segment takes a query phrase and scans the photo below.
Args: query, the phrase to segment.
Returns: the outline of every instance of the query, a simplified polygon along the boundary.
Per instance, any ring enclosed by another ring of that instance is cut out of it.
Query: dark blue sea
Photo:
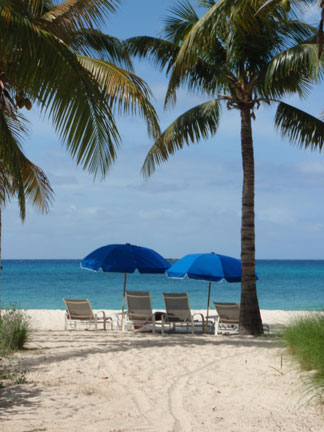
[[[26,309],[64,309],[63,298],[89,298],[94,309],[121,309],[124,274],[118,274],[88,271],[80,268],[80,260],[2,260],[3,267],[0,284],[0,295],[2,307],[6,308],[12,304],[19,308]],[[256,268],[259,279],[257,283],[260,308],[271,310],[279,309],[286,310],[324,310],[324,260],[257,260]],[[207,300],[208,282],[169,279],[164,275],[142,275],[136,272],[127,276],[127,289],[132,290],[151,291],[153,308],[163,308],[162,292],[188,292],[192,309],[202,309],[206,307]],[[224,282],[212,284],[211,301],[231,301],[240,302],[240,284]]]

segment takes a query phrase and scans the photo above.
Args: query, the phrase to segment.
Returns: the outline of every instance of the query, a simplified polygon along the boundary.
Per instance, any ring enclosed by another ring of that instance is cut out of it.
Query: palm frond
[[[301,44],[282,52],[273,58],[269,64],[264,67],[260,71],[256,85],[259,94],[263,97],[267,97],[271,99],[279,99],[290,93],[291,94],[297,93],[302,98],[307,97],[310,93],[313,83],[322,77],[323,73],[321,63],[318,62],[317,49],[314,44]]]
[[[265,9],[270,10],[272,9],[270,8],[281,6],[282,8],[282,0],[266,0],[259,8],[256,13],[257,14],[264,11]],[[314,1],[315,0],[298,0],[296,1],[292,1],[291,4],[301,11],[304,12],[308,7],[313,5]]]
[[[311,93],[312,85],[312,81],[302,70],[295,73],[291,73],[286,76],[279,76],[275,77],[270,86],[267,82],[265,86],[265,74],[261,73],[259,74],[257,82],[255,84],[255,89],[260,96],[262,98],[271,100],[274,99],[276,100],[281,99],[289,94],[298,94],[300,98],[305,99]]]
[[[275,56],[268,66],[266,81],[267,85],[271,85],[276,79],[281,79],[285,77],[289,78],[294,73],[300,73],[301,70],[306,75],[308,75],[310,79],[314,79],[318,78],[320,72],[317,48],[315,44],[301,44],[284,51]]]
[[[18,121],[17,119],[7,115],[4,111],[0,110],[0,140],[1,144],[0,155],[0,164],[2,171],[2,175],[3,179],[2,184],[6,189],[2,191],[2,200],[1,205],[5,204],[5,200],[10,196],[17,194],[21,217],[24,220],[26,207],[24,188],[24,182],[20,164],[21,145],[20,140],[21,138],[26,132],[23,121]]]
[[[77,53],[91,57],[97,56],[106,61],[114,63],[118,66],[126,68],[131,71],[133,69],[126,44],[118,39],[114,37],[107,35],[96,29],[83,29],[82,31],[74,32],[70,40],[70,45]]]
[[[134,74],[105,61],[87,57],[78,56],[79,60],[83,67],[88,70],[103,90],[107,98],[107,103],[112,109],[117,108],[119,113],[123,112],[126,113],[136,114],[137,112],[143,116],[147,122],[148,132],[150,136],[156,138],[160,133],[157,115],[154,108],[149,100],[151,93],[145,82]]]
[[[215,30],[219,23],[218,10],[219,6],[222,0],[211,7],[192,27],[185,37],[180,49],[177,60],[178,63],[185,61],[186,63],[196,59],[196,49],[201,47],[202,43],[198,43],[205,41],[209,38],[211,39],[219,33]]]
[[[169,104],[176,104],[176,91],[178,87],[191,81],[193,89],[205,82],[204,88],[210,95],[210,87],[214,87],[215,92],[223,88],[224,78],[227,72],[230,76],[230,72],[228,66],[226,50],[222,43],[216,36],[207,46],[212,54],[210,57],[205,51],[205,46],[204,42],[194,47],[193,51],[182,51],[184,45],[185,47],[186,39],[182,45],[174,63],[170,77],[167,91],[165,99],[165,107]],[[211,73],[213,77],[211,82]]]
[[[212,100],[189,110],[176,119],[160,136],[151,148],[147,155],[142,168],[142,172],[144,176],[149,177],[155,170],[156,166],[168,159],[169,155],[174,154],[176,151],[193,142],[198,142],[203,138],[205,139],[216,133],[218,127],[220,114],[220,106],[218,100]]]
[[[193,27],[186,43],[186,50],[192,50],[193,45],[197,44],[198,40],[212,40],[215,36],[224,32],[228,26],[234,23],[237,33],[245,34],[249,34],[252,29],[256,39],[260,32],[263,34],[265,28],[271,29],[272,24],[286,16],[282,8],[274,8],[270,14],[265,11],[260,11],[257,17],[256,13],[260,5],[260,0],[220,0],[216,2],[208,1],[198,2],[210,8],[207,11]]]
[[[22,176],[24,188],[24,193],[27,199],[31,202],[32,206],[37,208],[40,212],[44,213],[48,213],[51,204],[53,200],[53,191],[49,181],[46,175],[43,170],[26,158],[22,152],[20,156],[21,162],[21,166]]]
[[[179,51],[179,47],[173,43],[162,39],[146,36],[141,36],[137,37],[130,38],[125,41],[127,45],[130,54],[139,58],[143,58],[147,59],[151,61],[162,71],[165,67],[167,74],[173,65],[177,55]]]
[[[23,153],[21,141],[25,136],[27,132],[29,123],[20,113],[13,117],[0,110],[0,138],[2,144],[0,154],[0,166],[1,170],[0,181],[0,197],[1,205],[5,205],[8,200],[13,196],[17,195],[21,219],[24,220],[26,209],[26,199],[30,201],[32,205],[42,212],[48,212],[51,203],[53,198],[53,192],[48,179],[43,171],[29,160]]]
[[[177,45],[182,42],[187,33],[191,30],[192,26],[199,20],[199,18],[195,10],[189,0],[181,0],[175,7],[170,8],[170,12],[174,15],[165,19],[165,27],[162,33],[166,38],[169,41]]]
[[[199,6],[207,8],[209,8],[215,5],[215,4],[217,0],[196,0]]]
[[[15,192],[12,183],[12,178],[8,175],[5,164],[4,165],[1,161],[0,164],[0,210],[5,207],[8,202],[10,202],[11,199]]]
[[[85,68],[81,66],[76,55],[71,52],[68,47],[52,35],[36,27],[23,17],[13,14],[9,23],[0,10],[0,25],[2,29],[0,36],[0,55],[8,59],[7,67],[10,74],[10,67],[15,73],[18,63],[23,82],[23,88],[27,89],[32,100],[36,100],[52,120],[55,128],[70,153],[83,168],[89,170],[91,174],[104,176],[116,157],[116,148],[119,143],[119,134],[111,110],[105,101],[103,92],[100,87]],[[23,54],[29,52],[28,56]]]
[[[67,0],[55,6],[44,14],[41,18],[44,21],[48,22],[48,29],[57,26],[58,24],[65,25],[66,29],[77,30],[85,26],[98,26],[104,22],[104,19],[109,17],[111,13],[115,12],[120,1],[121,0]]]
[[[308,43],[313,39],[315,44],[315,39],[317,35],[318,30],[313,26],[299,20],[284,20],[279,22],[277,27],[279,35],[284,37],[285,47],[298,44]]]
[[[317,118],[303,111],[288,104],[281,102],[278,106],[275,118],[275,125],[278,130],[280,130],[282,136],[287,138],[292,142],[303,148],[309,148],[312,150],[322,150],[324,141],[324,122]]]
[[[46,8],[46,2],[43,0],[27,0],[27,2],[24,2],[23,1],[25,8],[27,3],[28,7],[28,8],[34,16],[41,16]],[[14,3],[18,3],[17,6],[17,7],[21,9],[22,5],[21,2],[17,1],[19,2],[14,1]]]

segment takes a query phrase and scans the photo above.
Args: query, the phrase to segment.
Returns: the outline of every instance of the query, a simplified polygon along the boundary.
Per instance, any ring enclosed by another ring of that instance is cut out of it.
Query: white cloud
[[[87,208],[83,209],[83,213],[87,216],[96,216],[103,210],[99,207],[85,207]]]
[[[302,173],[316,175],[320,174],[320,175],[324,174],[324,156],[322,161],[304,161],[299,163],[297,167]]]
[[[172,209],[166,208],[162,208],[158,209],[150,210],[147,211],[143,210],[139,210],[138,214],[140,218],[148,220],[161,220],[161,221],[166,219],[168,220],[172,219],[172,220],[181,218],[184,216],[183,211],[176,211]]]
[[[324,224],[322,223],[316,223],[311,225],[311,230],[317,233],[324,232]]]
[[[289,224],[295,222],[295,220],[289,213],[287,209],[279,208],[272,208],[271,207],[264,209],[260,209],[257,211],[256,218],[262,220],[260,221],[264,221],[279,224]]]

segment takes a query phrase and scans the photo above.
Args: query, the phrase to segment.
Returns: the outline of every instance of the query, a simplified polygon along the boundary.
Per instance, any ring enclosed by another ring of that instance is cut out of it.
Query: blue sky
[[[224,109],[219,131],[212,139],[194,145],[179,152],[158,168],[154,175],[147,181],[140,176],[140,168],[152,143],[147,136],[145,122],[137,117],[119,118],[118,123],[123,141],[116,163],[104,182],[94,181],[90,175],[76,166],[60,143],[51,125],[33,109],[28,115],[32,125],[30,135],[25,143],[25,151],[32,161],[44,169],[55,191],[55,202],[48,215],[41,215],[29,206],[25,223],[20,222],[17,203],[13,201],[3,212],[3,258],[81,258],[103,244],[128,242],[154,248],[166,257],[180,257],[187,253],[214,252],[240,257],[240,223],[242,176],[240,145],[240,113]],[[253,125],[256,169],[256,258],[303,259],[324,259],[324,211],[323,206],[324,184],[324,155],[299,149],[282,139],[273,128],[274,108],[261,108]],[[124,0],[118,13],[112,16],[104,29],[107,33],[123,38],[144,34],[156,36],[162,25],[162,20],[175,0]],[[154,104],[159,114],[162,129],[184,111],[203,101],[200,97],[180,91],[176,108],[163,111],[163,103],[167,82],[166,78],[146,62],[136,63],[136,73],[147,81],[154,93]],[[315,87],[307,100],[301,101],[295,96],[290,102],[317,116],[324,110],[323,85]]]

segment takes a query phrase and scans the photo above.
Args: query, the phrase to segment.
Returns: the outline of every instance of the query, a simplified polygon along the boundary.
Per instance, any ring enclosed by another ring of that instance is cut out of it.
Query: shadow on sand
[[[0,389],[0,419],[4,418],[19,412],[19,407],[27,407],[34,408],[38,403],[34,400],[41,394],[40,390],[34,387],[23,385],[14,385]]]
[[[127,332],[129,333],[90,331],[53,331],[43,332],[35,332],[27,349],[18,353],[19,360],[28,372],[48,368],[48,364],[74,359],[83,359],[96,353],[105,354],[123,352],[131,350],[143,350],[151,348],[162,348],[177,346],[181,346],[184,350],[188,350],[188,356],[190,356],[190,348],[197,347],[214,346],[216,351],[220,346],[225,346],[268,349],[280,348],[280,340],[277,333],[273,333],[262,337],[240,336],[236,335],[224,336],[181,334],[172,334],[163,336],[159,334]],[[0,418],[4,419],[11,415],[22,413],[26,408],[35,409],[40,403],[42,390],[37,388],[33,383],[17,385],[0,389]],[[34,429],[27,432],[37,432],[43,429]]]
[[[112,332],[106,333],[102,332],[81,331],[60,332],[36,332],[32,342],[36,344],[38,348],[32,347],[30,352],[26,351],[22,355],[22,360],[25,368],[30,371],[34,368],[39,368],[50,363],[58,362],[76,358],[84,358],[92,354],[102,353],[123,352],[130,350],[143,350],[151,348],[163,348],[175,346],[180,346],[186,349],[193,347],[201,347],[213,345],[217,350],[217,347],[227,345],[227,346],[253,348],[257,347],[271,349],[281,347],[279,333],[273,333],[261,337],[241,336],[236,335],[224,336],[201,335],[183,334],[171,334],[163,336],[159,334],[153,335],[150,333],[126,333]],[[51,342],[56,345],[51,347]]]

